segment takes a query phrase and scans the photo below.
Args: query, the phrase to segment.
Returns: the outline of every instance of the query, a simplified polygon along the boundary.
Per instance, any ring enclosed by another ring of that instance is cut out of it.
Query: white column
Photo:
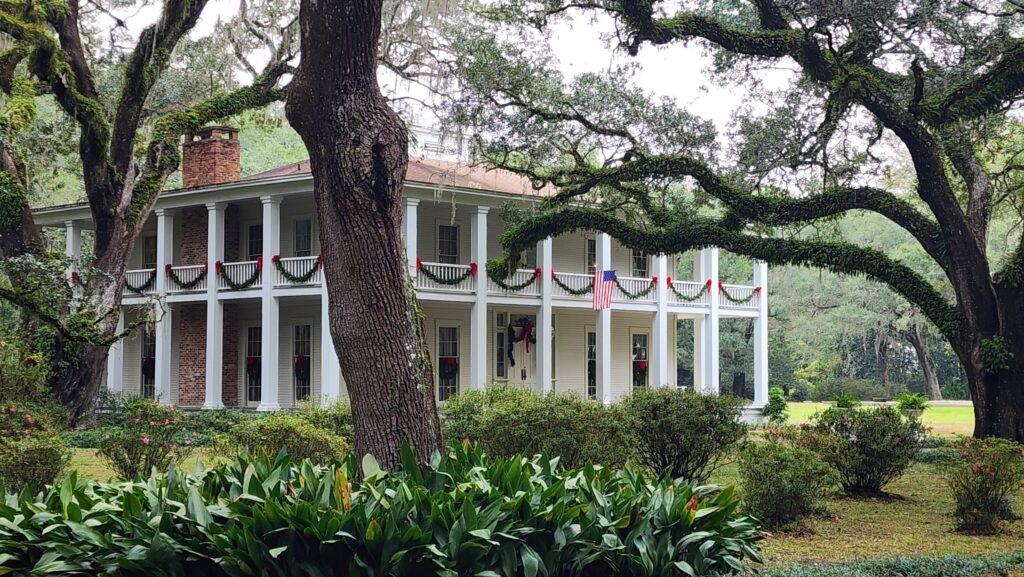
[[[167,265],[173,263],[174,249],[174,216],[171,211],[158,208],[155,212],[157,219],[157,258],[156,291],[158,295],[157,310],[155,316],[155,342],[156,348],[154,390],[155,397],[161,404],[171,404],[171,360],[174,353],[172,349],[173,313],[170,305],[166,300],[168,278],[164,271]]]
[[[65,222],[66,232],[66,241],[65,254],[71,261],[67,273],[68,277],[71,277],[73,272],[77,271],[77,260],[81,254],[82,231],[81,224],[76,221],[70,220]]]
[[[407,264],[410,276],[415,277],[417,272],[416,261],[417,263],[418,251],[417,241],[418,235],[418,218],[417,214],[418,210],[419,199],[413,198],[405,198],[406,206],[405,218],[403,223],[406,251]]]
[[[552,391],[554,383],[553,366],[553,313],[552,306],[553,284],[553,239],[549,237],[537,244],[538,265],[541,270],[540,282],[541,286],[541,305],[538,312],[537,334],[538,338],[537,349],[537,372],[541,392],[546,394]]]
[[[651,385],[656,387],[669,385],[671,381],[669,373],[669,358],[670,350],[669,333],[668,292],[668,258],[662,254],[653,257],[653,273],[657,280],[655,291],[656,297],[656,311],[653,317],[652,331],[653,339],[653,357],[650,361],[652,365],[651,370]]]
[[[758,315],[754,322],[753,344],[754,348],[754,405],[763,405],[767,403],[769,387],[768,350],[768,308],[767,304],[768,270],[767,263],[763,261],[756,261],[754,267],[754,283],[760,293],[756,296],[758,307]]]
[[[707,316],[702,314],[693,318],[693,390],[698,393],[705,389],[706,376],[704,371],[706,352],[704,348],[704,335]],[[693,262],[694,270],[693,280],[704,284],[710,278],[703,266],[703,251],[699,250],[694,256]]]
[[[470,385],[472,389],[482,390],[487,386],[489,371],[487,349],[488,318],[486,265],[487,257],[487,218],[489,207],[478,206],[472,217],[470,234],[472,261],[477,265],[477,274],[475,280],[475,298],[471,309],[470,336],[471,340],[470,355]]]
[[[115,393],[120,393],[123,389],[123,339],[116,342],[110,346],[107,359],[106,378],[107,386],[108,390]],[[119,307],[117,306],[118,320],[116,331],[119,335],[124,329],[124,311]]]
[[[597,345],[596,374],[597,397],[605,404],[610,404],[612,400],[611,388],[612,380],[612,365],[611,308],[597,310],[596,329]],[[611,266],[611,239],[609,235],[600,232],[596,239],[596,268],[600,270],[609,270]]]
[[[326,281],[321,284],[321,403],[326,406],[336,401],[342,397],[340,364],[330,331],[329,308],[329,298]]]
[[[719,250],[716,246],[701,250],[702,268],[712,282],[709,293],[710,305],[710,310],[703,324],[704,332],[703,339],[705,356],[703,360],[703,368],[705,376],[703,392],[707,394],[717,394],[719,390],[720,370],[720,357],[719,326],[720,313],[719,308],[720,301],[719,286]]]
[[[279,397],[280,314],[279,303],[273,292],[276,272],[272,263],[273,256],[279,254],[280,232],[280,213],[281,197],[265,196],[261,198],[263,210],[263,250],[262,255],[263,263],[261,286],[262,347],[261,354],[261,401],[256,410],[261,411],[280,410]]]
[[[224,260],[224,227],[225,207],[224,203],[208,203],[208,238],[207,275],[206,360],[205,393],[204,408],[209,409],[223,408],[222,396],[223,386],[223,361],[224,303],[218,299],[218,284],[215,271],[216,263]]]

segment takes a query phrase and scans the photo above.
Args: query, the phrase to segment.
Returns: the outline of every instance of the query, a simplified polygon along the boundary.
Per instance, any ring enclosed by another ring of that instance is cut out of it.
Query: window
[[[311,353],[312,349],[311,330],[311,324],[295,325],[293,347],[294,359],[294,380],[295,400],[308,400],[311,395],[311,370],[312,364]]]
[[[296,257],[308,257],[312,255],[312,223],[310,219],[306,218],[296,220],[294,224],[294,252]]]
[[[147,269],[152,269],[157,267],[157,240],[156,236],[144,236],[142,239],[142,268]]]
[[[597,386],[596,382],[597,368],[597,345],[596,332],[590,331],[586,331],[586,361],[587,395],[589,399],[597,399]]]
[[[533,270],[537,268],[537,253],[536,244],[527,249],[524,253],[524,262],[523,267],[529,270]]]
[[[644,278],[648,277],[650,272],[649,259],[647,255],[641,252],[633,251],[632,254],[632,276],[637,277]]]
[[[262,224],[258,224],[254,225],[250,225],[248,229],[247,256],[247,260],[255,260],[262,255],[263,249],[263,228]]]
[[[585,238],[585,261],[588,273],[593,274],[596,269],[596,238]]]
[[[437,254],[438,262],[445,264],[459,264],[459,227],[452,225],[438,225],[438,252]]]
[[[258,326],[252,326],[247,328],[245,369],[246,397],[247,403],[257,403],[261,402],[261,383],[262,369],[261,365],[262,339],[262,328]]]
[[[156,336],[154,328],[147,326],[142,334],[141,369],[140,394],[143,398],[150,399],[155,399],[155,364]]]
[[[506,333],[507,325],[507,313],[497,313],[495,323],[495,365],[494,378],[497,380],[507,380],[507,361],[506,357],[507,337]]]
[[[648,335],[645,333],[636,333],[631,335],[631,362],[633,387],[636,388],[646,387],[648,380]]]
[[[438,401],[445,401],[458,393],[459,353],[459,331],[458,327],[447,326],[438,328]]]

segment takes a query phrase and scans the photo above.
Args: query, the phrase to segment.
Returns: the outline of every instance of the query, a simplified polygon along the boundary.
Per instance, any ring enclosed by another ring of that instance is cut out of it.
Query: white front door
[[[536,319],[535,315],[524,315],[511,313],[507,315],[510,323],[505,327],[506,337],[507,365],[508,385],[529,388],[535,388],[537,384],[536,369],[536,348],[537,344]]]

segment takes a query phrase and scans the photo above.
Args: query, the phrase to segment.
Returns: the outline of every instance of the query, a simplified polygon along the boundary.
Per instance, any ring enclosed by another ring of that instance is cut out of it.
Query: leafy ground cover
[[[974,418],[972,406],[964,402],[957,402],[943,403],[937,404],[932,402],[921,418],[922,423],[930,430],[930,434],[937,435],[971,435],[974,427]],[[811,416],[829,407],[830,403],[792,403],[788,404],[789,422],[794,423],[803,423],[809,421]]]

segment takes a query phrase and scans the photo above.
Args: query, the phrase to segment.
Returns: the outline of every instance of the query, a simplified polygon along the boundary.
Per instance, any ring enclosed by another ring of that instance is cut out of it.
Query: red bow
[[[470,265],[470,270],[471,276],[476,277],[477,275],[478,270],[478,266],[476,262],[471,262]]]

